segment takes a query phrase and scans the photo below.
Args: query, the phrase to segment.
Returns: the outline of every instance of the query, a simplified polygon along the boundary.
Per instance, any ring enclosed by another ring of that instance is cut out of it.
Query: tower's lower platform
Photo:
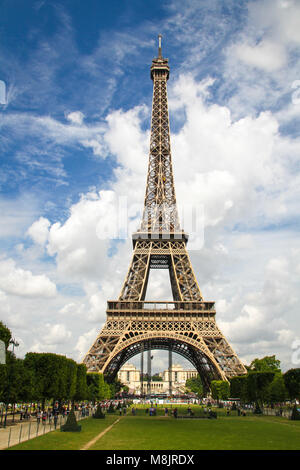
[[[182,302],[172,301],[166,302],[124,301],[116,301],[108,301],[107,316],[106,322],[95,342],[85,357],[84,361],[89,371],[97,371],[103,373],[108,379],[113,379],[121,366],[133,356],[148,349],[159,349],[170,350],[181,355],[190,361],[195,367],[208,387],[211,380],[228,380],[231,376],[243,374],[247,371],[217,326],[215,319],[215,312],[214,302]]]

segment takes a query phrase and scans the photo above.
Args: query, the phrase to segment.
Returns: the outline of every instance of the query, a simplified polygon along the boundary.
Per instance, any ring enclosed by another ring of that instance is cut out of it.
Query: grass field
[[[81,421],[82,431],[78,433],[67,433],[55,431],[10,448],[14,450],[80,450],[89,442],[89,450],[300,450],[300,422],[278,417],[249,415],[245,417],[234,415],[227,416],[222,410],[218,410],[218,419],[175,419],[170,416],[164,417],[161,410],[156,417],[145,414],[145,410],[139,410],[136,416],[132,416],[130,412],[126,416],[112,415],[107,415],[104,420],[96,420],[92,418],[88,418]],[[118,419],[111,429],[100,438],[96,439],[98,435]],[[179,413],[186,412],[186,408]]]

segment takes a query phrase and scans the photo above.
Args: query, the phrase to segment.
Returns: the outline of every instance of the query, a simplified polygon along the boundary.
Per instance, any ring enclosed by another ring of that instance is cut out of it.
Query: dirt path
[[[114,423],[107,428],[94,438],[86,444],[84,444],[86,445],[79,450],[87,450],[97,441],[106,433],[116,424],[120,421],[121,418],[118,418]]]

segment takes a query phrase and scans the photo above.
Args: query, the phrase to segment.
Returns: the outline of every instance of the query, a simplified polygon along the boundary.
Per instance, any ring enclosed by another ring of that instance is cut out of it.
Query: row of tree
[[[230,396],[238,398],[243,402],[256,402],[260,407],[264,403],[276,403],[288,400],[300,399],[300,368],[291,369],[284,373],[281,372],[280,365],[280,361],[273,356],[267,356],[262,359],[254,359],[248,368],[248,373],[243,376],[239,376],[231,378],[230,383]]]
[[[6,352],[6,364],[0,364],[0,401],[5,403],[40,402],[43,409],[46,401],[53,400],[60,403],[68,401],[70,402],[88,400],[93,402],[112,398],[120,391],[122,386],[120,381],[116,380],[111,384],[106,383],[102,374],[96,373],[87,373],[86,365],[77,363],[72,359],[70,359],[65,356],[51,353],[27,353],[24,359],[16,358],[15,354],[8,350],[11,339],[11,334],[9,329],[0,322],[0,340],[4,341]]]
[[[9,329],[0,321],[0,339],[5,343],[6,355],[6,364],[0,364],[0,402],[8,403],[31,402],[40,402],[43,408],[47,400],[54,400],[59,402],[88,400],[93,402],[112,398],[125,387],[117,380],[110,384],[106,383],[102,374],[96,373],[87,373],[86,366],[64,356],[51,353],[27,353],[24,359],[18,359],[8,348],[12,337]],[[248,374],[231,378],[230,382],[224,381],[211,381],[211,388],[212,398],[219,400],[231,398],[238,398],[243,402],[256,402],[257,404],[282,402],[288,399],[300,399],[300,369],[291,369],[283,374],[280,368],[280,361],[273,356],[267,356],[262,359],[254,359],[248,368]],[[186,381],[186,388],[200,397],[204,396],[204,391],[200,376],[199,375]]]
[[[234,377],[230,379],[230,393],[231,397],[239,398],[243,402],[256,402],[260,408],[265,403],[281,403],[288,400],[300,399],[300,368],[296,369],[289,369],[286,373],[282,374],[278,372],[270,371],[249,371],[247,375]]]
[[[232,377],[229,382],[218,380],[211,381],[211,390],[212,398],[218,400],[225,400],[229,398],[239,398],[241,402],[248,403],[252,402],[257,403],[260,407],[264,403],[276,403],[283,402],[288,399],[292,400],[296,399],[300,400],[300,368],[291,369],[284,373],[281,372],[280,365],[280,361],[273,356],[267,356],[261,359],[255,358],[247,368],[247,374],[240,376]],[[199,374],[197,377],[187,380],[186,386],[188,390],[194,393],[199,397],[203,397],[203,387]]]

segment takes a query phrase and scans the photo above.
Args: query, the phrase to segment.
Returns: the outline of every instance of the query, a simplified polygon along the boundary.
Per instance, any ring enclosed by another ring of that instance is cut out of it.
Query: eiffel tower
[[[216,312],[214,302],[204,300],[195,276],[187,250],[188,235],[181,229],[176,202],[172,165],[167,90],[167,82],[170,70],[167,59],[162,57],[161,35],[159,35],[158,57],[153,59],[150,71],[150,75],[153,82],[153,95],[149,162],[143,214],[140,228],[132,235],[133,245],[133,253],[131,263],[118,300],[108,301],[106,322],[97,338],[83,360],[89,370],[103,373],[108,381],[113,379],[122,365],[135,355],[141,354],[143,363],[143,353],[148,350],[148,375],[150,366],[149,352],[154,349],[169,350],[169,376],[171,390],[172,353],[177,353],[190,361],[200,374],[204,388],[209,391],[211,380],[228,380],[231,376],[247,373],[245,368],[217,326],[215,319]],[[168,269],[170,278],[173,301],[145,301],[150,269]]]

